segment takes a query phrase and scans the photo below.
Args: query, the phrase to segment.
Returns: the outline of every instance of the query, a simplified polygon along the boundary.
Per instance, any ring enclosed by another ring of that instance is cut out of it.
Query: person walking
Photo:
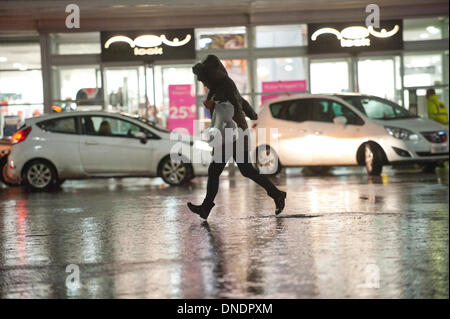
[[[218,58],[214,55],[210,55],[202,62],[194,65],[193,72],[199,81],[203,83],[209,90],[207,100],[203,103],[212,113],[212,127],[222,133],[222,144],[213,143],[213,158],[209,166],[208,171],[207,192],[204,200],[201,205],[195,205],[190,202],[187,205],[191,211],[206,220],[215,204],[214,200],[217,194],[219,186],[219,178],[230,158],[234,158],[242,175],[252,180],[265,189],[268,195],[274,200],[276,208],[274,213],[277,215],[281,213],[285,206],[286,192],[279,190],[266,176],[259,173],[253,166],[250,160],[248,134],[238,134],[249,129],[245,119],[245,115],[252,119],[256,119],[258,117],[249,104],[239,93],[234,82],[228,75],[224,67]],[[241,150],[237,146],[243,144],[244,145],[243,154],[237,154]],[[232,135],[231,137],[227,136],[227,129]],[[233,152],[228,152],[230,145]],[[241,130],[235,130],[236,127]]]

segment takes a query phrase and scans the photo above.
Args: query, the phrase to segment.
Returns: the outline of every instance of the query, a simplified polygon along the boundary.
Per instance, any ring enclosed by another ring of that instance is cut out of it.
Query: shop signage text
[[[195,47],[193,35],[193,29],[185,29],[181,30],[177,30],[129,32],[102,32],[101,36],[102,40],[102,61],[117,61],[138,60],[151,61],[160,59],[164,60],[185,59],[190,59],[195,58]]]
[[[295,92],[292,94],[296,94],[300,92],[305,92],[307,89],[306,80],[297,80],[293,81],[278,81],[262,82],[262,93],[277,92]],[[272,95],[263,95],[261,98],[261,103],[263,103],[267,100],[276,98],[284,95],[277,94]]]
[[[167,125],[168,129],[184,128],[188,130],[189,134],[193,135],[195,127],[194,126],[194,121],[196,118],[196,103],[192,85],[190,84],[183,85],[168,85],[169,95],[169,115]]]
[[[373,26],[366,26],[356,23],[314,24],[308,25],[309,44],[308,49],[309,53],[326,53],[349,52],[357,52],[367,50],[373,51],[376,50],[399,50],[403,49],[403,42],[401,26],[401,21],[381,21],[380,30],[376,30]]]

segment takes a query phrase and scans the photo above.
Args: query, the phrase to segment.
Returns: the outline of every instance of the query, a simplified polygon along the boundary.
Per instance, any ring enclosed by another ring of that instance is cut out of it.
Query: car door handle
[[[320,135],[324,132],[320,131],[314,131],[314,134],[316,135]]]

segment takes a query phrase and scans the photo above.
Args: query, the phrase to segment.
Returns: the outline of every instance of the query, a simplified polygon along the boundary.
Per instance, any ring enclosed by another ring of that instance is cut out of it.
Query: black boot
[[[198,215],[202,218],[206,220],[207,219],[209,215],[211,210],[215,205],[216,204],[212,203],[211,204],[203,202],[202,205],[195,205],[190,202],[188,202],[187,206],[192,212]]]
[[[282,191],[280,191],[280,193],[275,197],[273,197],[276,207],[275,214],[278,215],[282,212],[285,206],[285,200],[287,196],[287,193]]]

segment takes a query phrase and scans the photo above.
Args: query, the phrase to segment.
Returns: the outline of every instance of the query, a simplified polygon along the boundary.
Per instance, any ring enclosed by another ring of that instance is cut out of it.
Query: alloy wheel
[[[278,160],[274,152],[272,151],[271,151],[270,147],[267,147],[264,151],[264,149],[259,152],[258,153],[257,164],[259,169],[261,173],[270,174],[275,173],[277,169],[276,165],[278,165]]]
[[[187,170],[185,165],[180,161],[174,161],[169,159],[169,160],[164,163],[161,171],[163,179],[168,182],[172,184],[181,184],[185,179],[187,174]]]
[[[47,187],[51,182],[52,180],[52,173],[50,168],[46,165],[42,163],[38,163],[31,165],[27,172],[27,179],[30,185],[34,187],[39,189]]]

